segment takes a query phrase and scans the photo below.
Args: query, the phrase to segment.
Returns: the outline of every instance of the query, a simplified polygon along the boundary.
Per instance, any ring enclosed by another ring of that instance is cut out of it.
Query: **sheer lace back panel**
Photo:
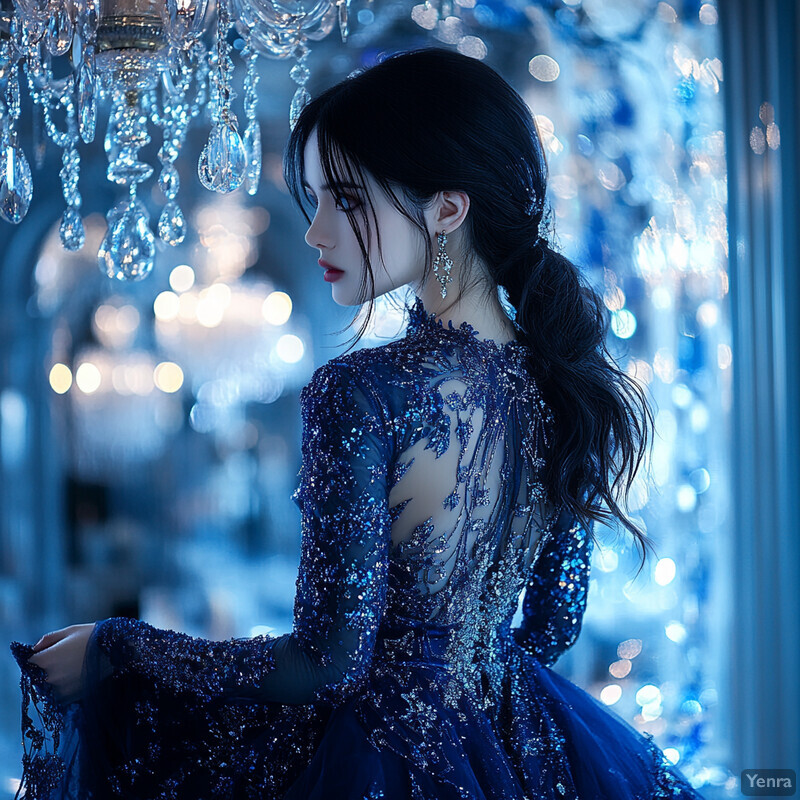
[[[555,510],[548,502],[540,477],[553,418],[526,366],[527,348],[520,342],[497,343],[483,338],[468,324],[446,327],[425,311],[418,297],[411,311],[405,338],[396,349],[392,382],[401,391],[391,411],[398,445],[389,494],[392,560],[406,574],[406,613],[419,620],[453,623],[469,610],[468,603],[493,580],[494,598],[503,608],[495,608],[495,619],[513,615],[528,572],[552,522]],[[459,591],[465,595],[463,605],[454,601]]]

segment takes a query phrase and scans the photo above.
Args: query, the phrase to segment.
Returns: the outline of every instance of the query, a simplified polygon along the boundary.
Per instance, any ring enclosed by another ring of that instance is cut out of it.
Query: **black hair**
[[[530,368],[556,420],[552,457],[546,460],[544,480],[552,502],[570,509],[593,538],[591,520],[619,519],[642,548],[642,570],[651,541],[620,509],[614,496],[626,475],[625,496],[629,493],[651,435],[654,420],[642,387],[615,363],[606,346],[608,315],[600,295],[583,281],[578,268],[543,239],[547,164],[535,121],[525,101],[496,71],[477,59],[436,47],[397,53],[327,89],[302,108],[284,152],[284,175],[291,194],[309,222],[303,156],[307,141],[316,128],[320,161],[326,181],[333,187],[352,182],[366,187],[365,173],[369,173],[398,210],[419,229],[425,245],[424,279],[428,278],[433,260],[433,247],[422,212],[439,190],[466,191],[471,203],[463,223],[464,239],[485,266],[475,280],[488,281],[487,292],[502,286],[515,313],[517,336],[532,351]],[[373,222],[380,254],[380,233],[370,198],[346,212],[365,259],[361,293],[369,308],[355,342],[362,337],[373,312],[374,275],[365,243]]]

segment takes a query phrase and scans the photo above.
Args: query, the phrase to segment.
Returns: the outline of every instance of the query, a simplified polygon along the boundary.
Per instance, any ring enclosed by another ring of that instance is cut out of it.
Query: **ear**
[[[430,207],[430,220],[435,232],[445,230],[449,234],[456,230],[464,222],[470,206],[470,199],[467,193],[462,191],[441,191],[434,197],[434,201]]]

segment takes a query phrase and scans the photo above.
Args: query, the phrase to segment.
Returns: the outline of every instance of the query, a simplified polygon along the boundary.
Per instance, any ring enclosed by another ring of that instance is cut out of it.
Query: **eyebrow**
[[[333,188],[337,189],[364,189],[360,184],[354,183],[342,182],[337,184],[333,187],[329,184],[323,184],[320,188],[324,191],[329,191]],[[303,187],[313,190],[313,189],[305,180],[303,183]]]

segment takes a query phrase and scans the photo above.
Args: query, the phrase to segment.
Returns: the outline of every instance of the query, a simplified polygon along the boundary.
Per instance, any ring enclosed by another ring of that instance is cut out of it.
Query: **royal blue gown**
[[[650,739],[550,667],[577,638],[586,602],[592,539],[566,510],[550,506],[540,478],[555,421],[526,365],[526,345],[483,339],[470,324],[444,326],[414,295],[403,336],[382,346],[350,352],[318,368],[300,394],[303,424],[302,464],[293,498],[302,513],[300,558],[291,634],[211,641],[120,616],[99,621],[87,642],[81,699],[62,707],[55,698],[41,668],[27,662],[33,648],[15,641],[10,645],[22,671],[23,779],[18,793],[30,800],[223,800],[559,800],[701,798]],[[521,623],[510,627],[521,601]]]

